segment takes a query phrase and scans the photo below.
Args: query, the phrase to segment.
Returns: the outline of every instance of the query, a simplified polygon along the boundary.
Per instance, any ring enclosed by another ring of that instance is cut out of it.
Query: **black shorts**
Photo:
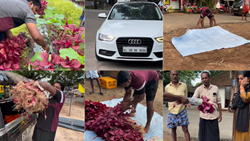
[[[4,32],[0,32],[0,42],[4,39],[6,39],[5,33]]]
[[[56,132],[57,131],[53,132],[49,132],[44,130],[37,127],[35,127],[32,138],[33,141],[54,141]]]
[[[156,83],[155,80],[152,80],[148,82],[147,83],[143,89],[145,89],[146,97],[146,101],[153,101],[155,98],[156,93],[158,88],[158,80]],[[139,94],[133,93],[135,94],[133,95],[141,95]]]
[[[208,17],[210,19],[215,16],[214,15],[214,14],[211,15],[206,17]],[[205,18],[206,16],[204,16],[204,17],[200,15],[200,18]]]

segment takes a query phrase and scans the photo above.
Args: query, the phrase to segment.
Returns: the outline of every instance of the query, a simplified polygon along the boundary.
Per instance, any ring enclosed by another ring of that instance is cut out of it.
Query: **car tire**
[[[96,47],[95,50],[95,56],[98,61],[105,61],[105,59],[101,57],[98,56],[96,52]]]
[[[239,14],[235,13],[233,14],[236,16]]]

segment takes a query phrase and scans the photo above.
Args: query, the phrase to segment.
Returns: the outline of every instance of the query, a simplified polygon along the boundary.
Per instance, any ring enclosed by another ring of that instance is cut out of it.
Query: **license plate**
[[[147,47],[123,47],[123,52],[130,53],[147,53]]]
[[[233,8],[233,10],[238,10],[238,8]]]

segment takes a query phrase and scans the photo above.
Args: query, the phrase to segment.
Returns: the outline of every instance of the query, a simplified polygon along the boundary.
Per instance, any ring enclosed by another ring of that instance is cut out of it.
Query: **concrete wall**
[[[219,87],[219,92],[221,99],[221,108],[225,108],[225,86],[219,86],[218,89]]]
[[[111,78],[117,79],[117,75],[119,71],[103,71],[103,75],[106,76],[113,77]]]
[[[172,7],[174,9],[181,9],[181,7],[179,6],[181,2],[181,0],[175,0],[177,1],[169,0],[165,0],[165,3],[168,8]],[[169,2],[169,4],[166,3]]]

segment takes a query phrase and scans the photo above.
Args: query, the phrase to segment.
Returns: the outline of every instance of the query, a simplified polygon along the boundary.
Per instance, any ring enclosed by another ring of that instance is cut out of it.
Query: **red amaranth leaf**
[[[123,103],[119,103],[114,107],[106,107],[106,105],[99,102],[85,101],[85,129],[94,131],[98,136],[103,138],[107,141],[111,141],[112,140],[116,141],[127,140],[139,141],[143,141],[143,135],[144,131],[142,126],[138,126],[134,121],[129,118],[129,114],[125,114],[122,112],[123,108]]]

